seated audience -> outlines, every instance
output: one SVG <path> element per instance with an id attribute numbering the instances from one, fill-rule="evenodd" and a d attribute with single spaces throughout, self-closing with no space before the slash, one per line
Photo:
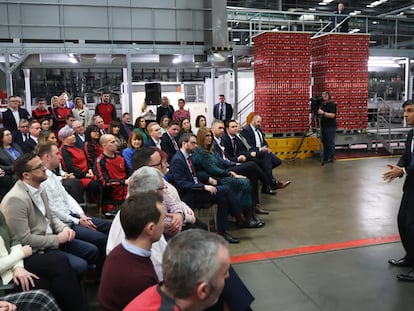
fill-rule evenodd
<path id="1" fill-rule="evenodd" d="M 134 127 L 133 131 L 136 131 L 140 133 L 143 138 L 144 143 L 147 141 L 148 137 L 147 131 L 146 128 L 146 121 L 144 117 L 138 117 L 135 121 Z"/>
<path id="2" fill-rule="evenodd" d="M 170 162 L 172 158 L 179 149 L 178 143 L 176 139 L 177 136 L 180 130 L 179 123 L 178 121 L 172 120 L 168 123 L 167 130 L 163 135 L 162 133 L 161 142 L 161 149 L 168 154 L 168 162 Z"/>
<path id="3" fill-rule="evenodd" d="M 117 143 L 115 137 L 110 134 L 101 135 L 100 144 L 103 148 L 103 152 L 97 159 L 94 165 L 94 169 L 98 182 L 100 182 L 103 187 L 103 198 L 104 202 L 108 200 L 111 202 L 103 206 L 104 211 L 107 216 L 115 216 L 116 211 L 114 206 L 115 202 L 120 202 L 126 199 L 128 188 L 128 181 L 129 171 L 127 167 L 125 159 L 121 155 L 117 153 Z"/>
<path id="4" fill-rule="evenodd" d="M 123 150 L 122 154 L 127 164 L 129 171 L 132 168 L 131 161 L 132 156 L 135 150 L 139 149 L 139 148 L 143 147 L 143 140 L 142 136 L 139 132 L 133 131 L 129 137 L 128 140 L 128 144 L 127 148 Z"/>
<path id="5" fill-rule="evenodd" d="M 0 210 L 2 211 L 11 230 L 18 238 L 23 245 L 30 245 L 35 252 L 56 252 L 66 256 L 74 270 L 81 275 L 86 272 L 89 264 L 95 264 L 98 257 L 98 249 L 93 245 L 83 241 L 75 239 L 75 232 L 59 220 L 56 216 L 50 209 L 46 194 L 42 189 L 40 185 L 47 178 L 45 165 L 38 156 L 33 153 L 26 153 L 14 161 L 14 170 L 19 180 L 4 198 L 0 205 Z"/>
<path id="6" fill-rule="evenodd" d="M 165 115 L 161 117 L 160 120 L 161 133 L 164 134 L 166 131 L 169 123 L 171 119 L 167 116 L 169 115 Z"/>
<path id="7" fill-rule="evenodd" d="M 10 131 L 12 132 L 13 142 L 19 145 L 22 150 L 23 146 L 23 145 L 25 141 L 29 138 L 29 130 L 28 132 L 29 126 L 29 121 L 26 119 L 20 119 L 19 126 L 17 131 Z"/>
<path id="8" fill-rule="evenodd" d="M 55 143 L 48 143 L 37 146 L 36 152 L 46 166 L 46 171 L 47 179 L 42 182 L 42 186 L 46 191 L 49 203 L 51 209 L 61 221 L 71 227 L 76 233 L 76 238 L 94 244 L 99 250 L 100 255 L 97 263 L 99 272 L 101 270 L 106 254 L 106 244 L 109 231 L 111 224 L 110 222 L 99 218 L 87 216 L 79 204 L 65 189 L 58 178 L 53 171 L 59 168 L 60 158 L 59 150 Z"/>
<path id="9" fill-rule="evenodd" d="M 126 141 L 128 141 L 129 137 L 131 134 L 133 130 L 133 126 L 131 124 L 131 117 L 129 113 L 128 112 L 124 112 L 121 119 L 121 125 L 120 132 L 123 136 Z"/>
<path id="10" fill-rule="evenodd" d="M 64 128 L 59 131 L 59 139 L 63 142 L 60 151 L 63 160 L 61 161 L 63 169 L 70 174 L 73 174 L 82 184 L 83 189 L 85 189 L 88 200 L 98 204 L 100 206 L 101 203 L 102 189 L 101 185 L 97 182 L 93 170 L 88 165 L 87 159 L 83 150 L 75 147 L 76 138 L 72 129 Z"/>
<path id="11" fill-rule="evenodd" d="M 102 154 L 103 150 L 101 144 L 100 146 L 99 140 L 101 136 L 102 135 L 98 126 L 94 125 L 91 125 L 87 127 L 85 134 L 85 140 L 84 144 L 83 149 L 87 158 L 89 167 L 92 168 L 98 156 Z"/>
<path id="12" fill-rule="evenodd" d="M 198 131 L 199 128 L 203 128 L 207 126 L 206 117 L 203 115 L 199 115 L 196 117 L 195 124 L 195 130 L 193 130 L 194 134 L 197 135 Z"/>
<path id="13" fill-rule="evenodd" d="M 150 122 L 148 125 L 147 129 L 148 133 L 148 139 L 144 142 L 144 146 L 147 147 L 156 147 L 161 149 L 161 136 L 162 136 L 161 132 L 161 128 L 159 124 L 155 122 Z"/>
<path id="14" fill-rule="evenodd" d="M 104 119 L 100 116 L 99 115 L 95 115 L 94 118 L 94 125 L 98 128 L 100 135 L 108 134 L 107 133 L 107 125 L 108 125 L 110 121 L 109 120 L 107 124 L 104 123 Z"/>
<path id="15" fill-rule="evenodd" d="M 112 134 L 115 138 L 117 142 L 118 147 L 117 151 L 121 152 L 127 147 L 127 141 L 123 136 L 120 131 L 121 129 L 121 124 L 119 121 L 115 120 L 114 120 L 110 122 L 108 126 L 108 134 Z"/>
<path id="16" fill-rule="evenodd" d="M 31 152 L 34 150 L 38 142 L 38 139 L 41 131 L 41 127 L 39 121 L 35 120 L 32 120 L 29 124 L 29 135 L 25 142 L 23 143 L 22 148 L 24 153 Z"/>
<path id="17" fill-rule="evenodd" d="M 84 143 L 86 139 L 85 132 L 85 128 L 81 122 L 76 120 L 72 123 L 72 129 L 74 130 L 76 139 L 75 147 L 82 149 L 84 148 Z"/>
<path id="18" fill-rule="evenodd" d="M 104 265 L 98 293 L 98 299 L 104 310 L 111 311 L 122 310 L 132 299 L 151 286 L 158 284 L 158 278 L 155 272 L 154 267 L 150 259 L 152 244 L 160 239 L 163 229 L 165 214 L 162 204 L 162 196 L 158 193 L 152 192 L 131 195 L 122 205 L 120 212 L 120 221 L 125 234 L 125 238 L 120 245 L 116 246 L 108 256 Z"/>
<path id="19" fill-rule="evenodd" d="M 7 224 L 3 214 L 0 211 L 0 235 L 1 245 L 0 263 L 1 277 L 0 281 L 3 286 L 13 283 L 15 287 L 12 291 L 19 290 L 26 291 L 35 289 L 46 289 L 51 291 L 58 302 L 62 309 L 67 311 L 84 309 L 84 301 L 79 282 L 75 274 L 66 257 L 57 253 L 33 253 L 30 245 L 22 246 L 16 236 L 12 233 Z"/>
<path id="20" fill-rule="evenodd" d="M 197 230 L 188 230 L 174 237 L 167 246 L 163 259 L 163 283 L 158 285 L 154 285 L 139 295 L 126 306 L 125 311 L 140 310 L 148 310 L 148 311 L 165 309 L 174 310 L 189 310 L 200 311 L 205 310 L 217 303 L 225 285 L 226 280 L 229 276 L 230 260 L 229 252 L 227 248 L 227 244 L 224 239 L 217 235 L 207 231 Z M 240 295 L 239 299 L 244 300 L 242 293 L 237 293 Z"/>
<path id="21" fill-rule="evenodd" d="M 14 176 L 13 163 L 17 158 L 23 154 L 23 152 L 19 145 L 15 144 L 13 140 L 11 131 L 5 128 L 1 128 L 0 131 L 0 167 L 4 172 L 6 176 L 12 177 Z"/>
<path id="22" fill-rule="evenodd" d="M 52 120 L 46 119 L 40 119 L 39 121 L 41 126 L 41 130 L 42 132 L 45 131 L 49 131 L 51 127 L 51 123 L 49 122 Z"/>

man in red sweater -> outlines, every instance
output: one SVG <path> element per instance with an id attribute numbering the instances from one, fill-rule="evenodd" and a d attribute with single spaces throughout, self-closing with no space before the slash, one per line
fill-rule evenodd
<path id="1" fill-rule="evenodd" d="M 116 111 L 116 109 L 114 105 L 110 103 L 110 92 L 108 91 L 104 91 L 101 96 L 101 98 L 102 102 L 97 105 L 95 110 L 95 114 L 101 116 L 103 119 L 106 126 L 113 120 L 116 120 L 117 116 Z"/>
<path id="2" fill-rule="evenodd" d="M 129 174 L 125 159 L 117 152 L 117 147 L 118 147 L 116 139 L 112 134 L 105 134 L 100 137 L 100 143 L 103 149 L 103 153 L 99 155 L 94 164 L 94 171 L 97 178 L 104 188 L 104 201 L 105 198 L 116 201 L 121 201 L 125 200 L 127 192 L 127 187 Z M 111 210 L 111 208 L 107 208 L 107 210 Z"/>
<path id="3" fill-rule="evenodd" d="M 160 239 L 163 232 L 165 213 L 162 203 L 162 196 L 156 192 L 149 192 L 147 193 L 139 193 L 131 195 L 122 205 L 120 213 L 120 219 L 121 225 L 125 234 L 125 240 L 111 251 L 106 260 L 102 272 L 100 285 L 98 291 L 98 300 L 103 309 L 107 311 L 121 310 L 133 299 L 139 294 L 148 288 L 159 283 L 150 257 L 152 244 Z"/>

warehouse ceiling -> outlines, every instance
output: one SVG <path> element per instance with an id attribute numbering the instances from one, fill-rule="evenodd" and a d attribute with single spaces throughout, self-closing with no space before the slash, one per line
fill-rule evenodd
<path id="1" fill-rule="evenodd" d="M 282 5 L 281 9 L 284 11 L 305 11 L 314 10 L 328 13 L 336 10 L 339 1 L 326 0 L 246 0 L 228 0 L 227 2 L 228 6 L 236 6 L 253 8 L 278 10 L 280 7 L 280 1 Z M 360 11 L 362 15 L 379 16 L 399 15 L 414 18 L 414 9 L 410 9 L 414 6 L 414 1 L 385 0 L 371 1 L 361 0 L 363 1 L 342 1 L 345 5 L 345 7 L 351 11 Z"/>

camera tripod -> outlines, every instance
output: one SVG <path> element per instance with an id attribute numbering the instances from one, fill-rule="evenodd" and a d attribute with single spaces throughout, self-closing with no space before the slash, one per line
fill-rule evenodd
<path id="1" fill-rule="evenodd" d="M 304 142 L 305 138 L 310 137 L 313 132 L 312 129 L 316 129 L 316 134 L 319 142 L 320 150 L 320 161 L 322 164 L 323 158 L 323 146 L 320 133 L 321 129 L 320 124 L 320 119 L 316 112 L 310 112 L 311 116 L 310 121 L 307 128 L 304 133 L 301 139 L 295 152 L 294 153 L 293 160 L 295 160 L 297 156 L 297 155 L 301 148 Z"/>

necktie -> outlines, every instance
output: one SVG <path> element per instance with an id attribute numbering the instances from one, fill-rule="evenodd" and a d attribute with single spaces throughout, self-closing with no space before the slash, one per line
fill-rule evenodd
<path id="1" fill-rule="evenodd" d="M 173 144 L 176 151 L 179 150 L 178 145 L 174 138 L 171 138 Z"/>
<path id="2" fill-rule="evenodd" d="M 225 117 L 224 104 L 221 104 L 220 109 L 221 113 L 220 114 L 220 118 L 221 120 L 225 120 Z"/>
<path id="3" fill-rule="evenodd" d="M 235 142 L 235 137 L 233 137 L 232 140 L 232 144 L 233 152 L 236 157 L 237 154 L 237 146 Z"/>
<path id="4" fill-rule="evenodd" d="M 198 179 L 194 168 L 193 165 L 191 157 L 192 156 L 188 156 L 187 160 L 189 164 L 191 171 L 191 172 L 193 176 L 194 183 L 198 183 Z"/>
<path id="5" fill-rule="evenodd" d="M 260 128 L 256 128 L 256 131 L 258 135 L 260 142 L 260 147 L 263 147 L 263 138 L 261 133 L 259 129 Z"/>
<path id="6" fill-rule="evenodd" d="M 251 147 L 247 141 L 243 136 L 239 135 L 238 136 L 238 137 L 242 142 L 246 149 L 249 150 L 251 149 Z"/>

